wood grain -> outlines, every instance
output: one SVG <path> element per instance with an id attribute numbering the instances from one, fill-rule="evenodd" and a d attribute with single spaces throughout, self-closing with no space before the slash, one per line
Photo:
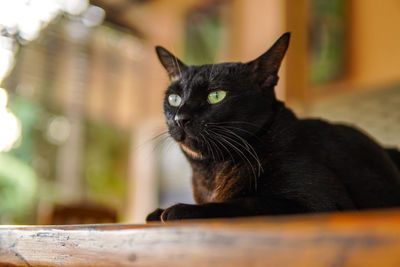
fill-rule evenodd
<path id="1" fill-rule="evenodd" d="M 144 225 L 89 225 L 67 226 L 0 226 L 0 266 L 333 266 L 400 266 L 400 210 L 388 210 L 352 213 L 310 215 L 306 216 L 265 217 L 196 221 L 190 221 L 179 223 Z"/>

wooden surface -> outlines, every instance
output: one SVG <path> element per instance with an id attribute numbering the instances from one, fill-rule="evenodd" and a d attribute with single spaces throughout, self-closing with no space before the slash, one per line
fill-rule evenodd
<path id="1" fill-rule="evenodd" d="M 140 225 L 91 225 L 69 226 L 0 226 L 0 266 L 333 266 L 400 266 L 400 210 L 389 210 L 354 213 L 330 214 L 303 216 L 269 217 L 248 218 L 187 222 L 161 225 L 157 224 L 148 226 Z"/>

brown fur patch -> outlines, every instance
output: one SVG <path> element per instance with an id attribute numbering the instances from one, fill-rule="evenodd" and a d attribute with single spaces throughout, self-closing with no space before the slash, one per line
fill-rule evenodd
<path id="1" fill-rule="evenodd" d="M 237 189 L 236 190 L 240 177 L 239 169 L 236 165 L 232 168 L 225 168 L 220 171 L 217 172 L 215 178 L 215 188 L 212 194 L 211 198 L 214 199 L 211 201 L 218 202 L 222 202 L 228 199 L 229 199 L 236 193 Z"/>
<path id="2" fill-rule="evenodd" d="M 198 174 L 194 173 L 193 180 L 193 188 L 195 200 L 199 204 L 203 203 L 214 202 L 223 202 L 227 200 L 231 199 L 237 195 L 239 191 L 248 186 L 243 184 L 243 180 L 245 180 L 241 178 L 241 166 L 236 166 L 232 167 L 228 165 L 221 164 L 221 166 L 217 167 L 218 171 L 212 175 L 214 177 L 204 177 Z"/>

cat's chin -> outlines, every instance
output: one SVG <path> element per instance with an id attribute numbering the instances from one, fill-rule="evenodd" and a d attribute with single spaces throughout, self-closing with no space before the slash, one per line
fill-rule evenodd
<path id="1" fill-rule="evenodd" d="M 192 149 L 188 146 L 182 143 L 179 143 L 179 144 L 181 148 L 185 153 L 187 155 L 192 159 L 197 160 L 201 160 L 205 159 L 204 155 L 203 155 L 199 152 L 196 151 Z"/>

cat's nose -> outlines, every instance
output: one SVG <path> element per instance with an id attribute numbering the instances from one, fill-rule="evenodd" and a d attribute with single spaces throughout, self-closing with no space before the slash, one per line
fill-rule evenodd
<path id="1" fill-rule="evenodd" d="M 176 114 L 174 118 L 175 121 L 180 128 L 183 128 L 190 120 L 190 116 L 185 114 Z"/>

